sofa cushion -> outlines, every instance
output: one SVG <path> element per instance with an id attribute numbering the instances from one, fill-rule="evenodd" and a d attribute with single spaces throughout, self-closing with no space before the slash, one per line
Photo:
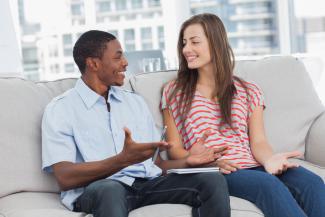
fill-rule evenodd
<path id="1" fill-rule="evenodd" d="M 25 192 L 10 195 L 0 199 L 0 213 L 5 217 L 58 217 L 56 216 L 65 217 L 92 217 L 92 215 L 88 215 L 81 213 L 72 212 L 67 209 L 60 203 L 58 194 L 54 193 L 47 193 Z M 160 204 L 156 205 L 152 205 L 140 208 L 132 211 L 129 216 L 134 217 L 191 217 L 191 211 L 190 206 L 178 204 Z M 262 213 L 256 206 L 249 202 L 235 197 L 231 197 L 231 217 L 263 217 Z"/>
<path id="2" fill-rule="evenodd" d="M 0 96 L 1 102 L 0 125 L 0 175 L 1 179 L 0 186 L 0 197 L 16 192 L 25 191 L 59 192 L 57 184 L 52 175 L 42 172 L 41 167 L 41 121 L 44 109 L 51 99 L 69 89 L 73 87 L 77 78 L 70 78 L 47 82 L 37 82 L 37 83 L 19 78 L 0 78 Z M 123 89 L 130 89 L 130 85 L 127 78 Z"/>
<path id="3" fill-rule="evenodd" d="M 45 106 L 52 98 L 73 86 L 76 79 L 65 79 L 53 82 L 44 82 L 36 83 L 17 78 L 0 78 L 0 96 L 1 102 L 0 125 L 0 175 L 1 179 L 0 186 L 0 197 L 16 192 L 25 191 L 33 191 L 58 192 L 57 184 L 51 175 L 42 172 L 41 167 L 41 120 Z"/>
<path id="4" fill-rule="evenodd" d="M 236 61 L 235 74 L 244 79 L 249 81 L 253 81 L 261 87 L 264 93 L 266 104 L 265 115 L 265 126 L 267 136 L 275 151 L 279 152 L 295 150 L 305 151 L 305 139 L 308 131 L 313 121 L 324 109 L 324 107 L 318 97 L 302 62 L 292 57 L 269 57 L 261 60 L 253 61 Z M 137 75 L 130 79 L 132 88 L 144 97 L 153 113 L 157 126 L 162 127 L 162 120 L 159 106 L 161 95 L 162 86 L 167 82 L 177 76 L 175 71 L 151 73 Z"/>

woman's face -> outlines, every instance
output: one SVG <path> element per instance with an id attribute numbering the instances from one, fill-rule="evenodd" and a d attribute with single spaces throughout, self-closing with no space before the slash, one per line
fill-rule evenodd
<path id="1" fill-rule="evenodd" d="M 193 69 L 198 69 L 203 68 L 209 65 L 211 65 L 211 58 L 208 40 L 204 32 L 204 31 L 203 27 L 199 24 L 192 24 L 187 27 L 184 31 L 183 42 L 183 49 L 182 51 L 188 65 L 188 68 Z"/>

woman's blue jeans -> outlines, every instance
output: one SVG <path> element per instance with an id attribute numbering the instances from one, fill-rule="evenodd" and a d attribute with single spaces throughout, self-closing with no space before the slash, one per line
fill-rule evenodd
<path id="1" fill-rule="evenodd" d="M 285 173 L 277 176 L 266 173 L 263 167 L 259 167 L 248 169 L 242 169 L 225 176 L 227 182 L 230 195 L 245 199 L 255 204 L 263 212 L 266 217 L 325 217 L 325 186 L 324 182 L 320 177 L 308 170 L 300 166 L 301 167 L 288 169 Z"/>

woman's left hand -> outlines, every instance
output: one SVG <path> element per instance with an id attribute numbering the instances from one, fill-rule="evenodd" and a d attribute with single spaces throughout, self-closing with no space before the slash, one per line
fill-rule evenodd
<path id="1" fill-rule="evenodd" d="M 302 156 L 302 153 L 299 151 L 291 151 L 293 152 L 288 152 L 275 154 L 270 157 L 264 164 L 264 167 L 267 172 L 274 175 L 279 175 L 286 171 L 288 168 L 292 168 L 300 166 L 298 164 L 294 163 L 288 161 L 289 158 L 293 158 Z"/>

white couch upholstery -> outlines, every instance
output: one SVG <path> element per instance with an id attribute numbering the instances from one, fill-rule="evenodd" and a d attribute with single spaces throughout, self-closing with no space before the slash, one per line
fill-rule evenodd
<path id="1" fill-rule="evenodd" d="M 52 82 L 40 82 L 36 83 L 18 78 L 0 78 L 0 98 L 1 102 L 0 113 L 0 217 L 85 217 L 84 213 L 74 213 L 67 210 L 60 202 L 58 193 L 59 189 L 53 176 L 41 171 L 41 118 L 46 104 L 55 96 L 74 86 L 76 79 L 64 79 Z M 325 109 L 318 98 L 311 81 L 302 63 L 293 57 L 271 57 L 256 61 L 239 61 L 236 66 L 236 74 L 245 79 L 256 82 L 264 91 L 266 101 L 265 120 L 267 135 L 275 151 L 286 151 L 298 149 L 305 153 L 305 160 L 297 160 L 302 165 L 315 172 L 325 180 Z M 157 126 L 162 126 L 159 104 L 162 85 L 176 76 L 176 71 L 167 71 L 138 75 L 126 82 L 126 88 L 131 88 L 136 92 L 143 95 L 153 113 Z M 159 204 L 138 209 L 131 212 L 130 217 L 190 217 L 190 207 L 183 205 Z M 232 217 L 259 217 L 263 216 L 260 210 L 248 201 L 232 197 L 231 199 Z"/>

